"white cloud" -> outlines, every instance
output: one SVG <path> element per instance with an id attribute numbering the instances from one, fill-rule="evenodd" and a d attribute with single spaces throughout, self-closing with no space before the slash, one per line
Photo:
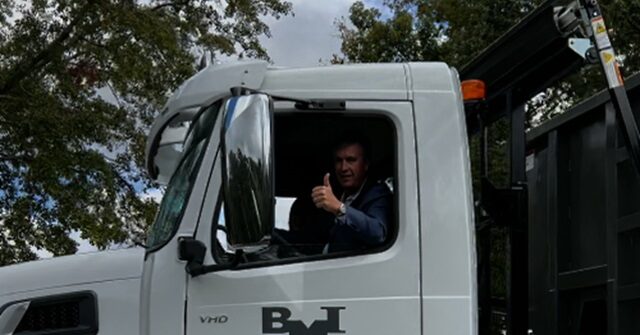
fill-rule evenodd
<path id="1" fill-rule="evenodd" d="M 31 247 L 31 250 L 36 254 L 39 259 L 44 259 L 53 257 L 53 254 L 46 250 L 42 249 L 38 249 L 34 247 Z"/>
<path id="2" fill-rule="evenodd" d="M 74 240 L 77 244 L 77 254 L 95 252 L 99 250 L 94 246 L 87 240 L 80 237 L 81 233 L 77 230 L 73 230 L 69 235 L 70 238 Z M 39 259 L 44 259 L 53 257 L 53 254 L 48 251 L 43 249 L 39 249 L 32 247 L 32 251 L 35 252 Z"/>
<path id="3" fill-rule="evenodd" d="M 164 194 L 164 189 L 153 188 L 148 190 L 140 196 L 143 200 L 149 199 L 153 199 L 156 203 L 160 203 Z"/>
<path id="4" fill-rule="evenodd" d="M 77 249 L 77 253 L 85 253 L 98 251 L 98 250 L 95 246 L 91 245 L 89 241 L 82 238 L 81 239 L 81 234 L 79 231 L 73 230 L 69 236 L 69 237 L 76 241 L 77 245 L 78 243 Z"/>
<path id="5" fill-rule="evenodd" d="M 294 16 L 281 17 L 278 21 L 271 17 L 265 18 L 265 22 L 270 26 L 272 38 L 263 37 L 261 41 L 275 65 L 289 67 L 318 66 L 320 59 L 327 61 L 331 59 L 332 54 L 340 54 L 340 41 L 337 28 L 334 23 L 336 19 L 348 16 L 350 7 L 356 0 L 289 0 L 293 5 Z"/>

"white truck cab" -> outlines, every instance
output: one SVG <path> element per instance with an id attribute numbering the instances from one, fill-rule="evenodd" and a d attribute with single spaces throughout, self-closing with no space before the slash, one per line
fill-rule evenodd
<path id="1" fill-rule="evenodd" d="M 84 311 L 78 322 L 64 325 L 75 334 L 374 334 L 477 334 L 477 317 L 474 227 L 470 166 L 464 112 L 457 71 L 442 63 L 370 64 L 286 69 L 269 67 L 266 62 L 253 61 L 207 66 L 177 90 L 155 122 L 147 143 L 148 170 L 158 181 L 168 183 L 156 222 L 150 229 L 144 257 L 141 250 L 79 256 L 0 268 L 0 334 L 22 334 L 33 330 L 23 323 L 48 306 L 76 302 Z M 301 228 L 290 225 L 287 202 L 310 195 L 312 187 L 322 184 L 324 174 L 332 171 L 332 143 L 340 134 L 353 131 L 363 134 L 371 141 L 370 178 L 384 182 L 393 193 L 393 215 L 384 244 L 356 251 L 327 253 L 321 240 L 302 245 L 288 242 L 276 233 Z M 41 268 L 40 273 L 68 273 L 69 283 L 57 279 L 48 286 L 49 277 L 31 275 L 30 268 Z M 111 259 L 110 264 L 94 261 Z"/>
<path id="2" fill-rule="evenodd" d="M 596 332 L 612 334 L 637 332 L 638 280 L 633 274 L 638 224 L 633 201 L 617 202 L 625 193 L 633 200 L 640 171 L 640 133 L 613 48 L 597 0 L 578 0 L 557 8 L 555 1 L 545 1 L 463 68 L 464 86 L 455 70 L 441 63 L 371 64 L 287 69 L 270 67 L 262 60 L 208 66 L 184 83 L 173 95 L 150 131 L 146 154 L 149 174 L 167 187 L 155 224 L 150 228 L 146 248 L 65 257 L 0 268 L 0 334 L 314 334 L 488 334 L 499 328 L 511 334 Z M 345 134 L 358 134 L 368 139 L 367 183 L 379 183 L 386 196 L 384 231 L 379 240 L 339 252 L 329 247 L 334 242 L 326 237 L 341 218 L 316 208 L 310 200 L 311 189 L 325 183 L 341 195 L 335 176 L 335 143 Z M 579 67 L 600 61 L 609 89 L 552 124 L 525 135 L 526 101 Z M 509 128 L 509 183 L 496 187 L 489 176 L 489 127 L 504 118 Z M 492 296 L 492 226 L 506 231 L 505 261 L 506 291 L 504 303 Z M 479 189 L 477 195 L 478 272 L 475 261 L 474 219 L 467 132 L 479 136 Z M 476 89 L 481 93 L 463 105 L 460 87 Z M 571 162 L 598 162 L 583 168 L 571 168 Z M 339 212 L 357 209 L 353 202 Z M 570 181 L 559 183 L 561 175 Z"/>

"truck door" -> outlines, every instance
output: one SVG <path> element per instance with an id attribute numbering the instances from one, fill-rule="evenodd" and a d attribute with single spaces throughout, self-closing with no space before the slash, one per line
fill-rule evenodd
<path id="1" fill-rule="evenodd" d="M 178 258 L 178 240 L 182 237 L 194 235 L 203 199 L 215 160 L 219 137 L 213 136 L 215 129 L 220 105 L 219 103 L 201 110 L 191 123 L 181 158 L 169 182 L 155 222 L 149 231 L 143 272 L 140 313 L 140 334 L 182 334 L 184 330 L 184 304 L 186 293 L 186 282 L 185 263 Z"/>
<path id="2" fill-rule="evenodd" d="M 393 238 L 386 247 L 363 253 L 333 255 L 324 253 L 279 259 L 277 255 L 271 260 L 252 261 L 250 256 L 236 269 L 216 271 L 199 276 L 187 278 L 185 323 L 187 334 L 288 334 L 293 335 L 314 334 L 421 334 L 421 318 L 418 197 L 413 114 L 411 102 L 347 102 L 346 110 L 339 114 L 360 116 L 366 123 L 367 116 L 385 117 L 394 128 L 395 146 L 394 218 L 396 230 Z M 224 245 L 223 237 L 216 228 L 225 224 L 224 212 L 220 209 L 223 201 L 221 189 L 221 164 L 217 160 L 207 187 L 195 237 L 209 245 L 204 264 L 214 264 L 212 241 L 219 238 Z M 279 163 L 276 159 L 276 171 Z"/>

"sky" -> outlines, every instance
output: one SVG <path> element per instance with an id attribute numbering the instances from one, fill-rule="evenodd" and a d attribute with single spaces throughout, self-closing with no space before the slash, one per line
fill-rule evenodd
<path id="1" fill-rule="evenodd" d="M 293 6 L 294 16 L 281 17 L 278 21 L 271 17 L 266 18 L 265 22 L 271 29 L 272 37 L 260 39 L 263 45 L 276 66 L 296 67 L 320 65 L 320 58 L 326 63 L 331 59 L 332 54 L 340 54 L 340 42 L 335 21 L 341 17 L 348 17 L 349 7 L 356 1 L 352 0 L 289 0 Z"/>
<path id="2" fill-rule="evenodd" d="M 276 20 L 270 17 L 265 20 L 271 30 L 272 38 L 262 38 L 261 41 L 276 66 L 295 67 L 316 66 L 322 63 L 326 64 L 331 59 L 333 54 L 340 54 L 340 41 L 337 28 L 335 24 L 336 20 L 349 15 L 349 8 L 356 0 L 286 0 L 293 4 L 294 17 L 290 15 Z M 381 10 L 383 18 L 387 17 L 389 13 L 382 4 L 384 0 L 362 0 L 367 7 L 374 6 Z"/>

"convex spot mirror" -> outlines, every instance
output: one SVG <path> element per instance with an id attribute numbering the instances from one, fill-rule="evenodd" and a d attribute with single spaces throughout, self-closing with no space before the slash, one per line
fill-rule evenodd
<path id="1" fill-rule="evenodd" d="M 222 164 L 225 224 L 227 229 L 228 246 L 232 250 L 241 250 L 245 252 L 252 252 L 266 247 L 269 243 L 275 220 L 274 209 L 273 130 L 273 101 L 267 94 L 252 94 L 232 97 L 227 100 L 223 108 L 222 147 Z"/>

